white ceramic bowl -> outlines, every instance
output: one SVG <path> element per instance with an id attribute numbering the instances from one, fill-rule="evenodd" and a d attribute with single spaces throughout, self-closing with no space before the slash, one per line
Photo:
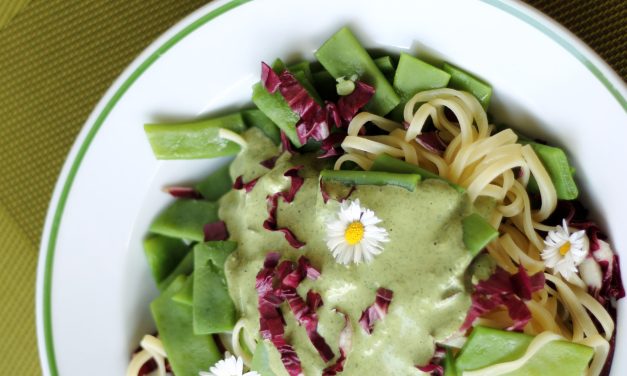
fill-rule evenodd
<path id="1" fill-rule="evenodd" d="M 493 84 L 494 93 L 491 111 L 501 121 L 567 148 L 575 164 L 586 202 L 591 206 L 619 252 L 627 250 L 627 234 L 622 226 L 627 207 L 625 198 L 627 150 L 627 91 L 624 84 L 592 51 L 548 18 L 517 2 L 493 0 L 372 1 L 348 0 L 295 1 L 291 0 L 216 1 L 196 11 L 152 44 L 116 81 L 89 118 L 70 153 L 57 184 L 48 214 L 41 246 L 37 288 L 37 312 L 38 336 L 43 370 L 45 375 L 123 375 L 130 355 L 142 334 L 153 329 L 147 305 L 156 293 L 144 260 L 141 242 L 151 218 L 171 200 L 159 191 L 163 185 L 190 181 L 202 177 L 216 165 L 216 161 L 156 162 L 143 133 L 142 124 L 150 121 L 192 118 L 220 109 L 244 105 L 250 101 L 251 85 L 258 80 L 261 60 L 311 58 L 314 50 L 339 27 L 349 24 L 367 46 L 407 51 L 453 62 Z M 618 335 L 613 375 L 627 374 L 627 337 Z M 618 324 L 619 333 L 625 328 L 626 306 L 620 302 Z"/>

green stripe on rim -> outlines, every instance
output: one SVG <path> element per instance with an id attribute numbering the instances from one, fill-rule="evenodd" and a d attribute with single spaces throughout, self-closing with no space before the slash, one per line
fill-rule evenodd
<path id="1" fill-rule="evenodd" d="M 43 321 L 46 352 L 50 374 L 56 376 L 58 373 L 53 342 L 51 308 L 51 298 L 53 262 L 58 231 L 66 202 L 77 172 L 88 149 L 96 134 L 114 107 L 133 84 L 159 57 L 195 30 L 217 17 L 239 6 L 253 0 L 233 0 L 201 17 L 168 40 L 145 60 L 140 65 L 119 88 L 106 105 L 88 132 L 71 166 L 64 184 L 53 216 L 48 244 L 44 269 L 43 294 Z M 507 0 L 480 0 L 485 3 L 491 5 L 516 17 L 522 21 L 537 29 L 556 42 L 585 65 L 588 69 L 608 90 L 627 112 L 627 101 L 612 83 L 590 59 L 574 45 L 537 19 L 513 6 Z"/>
<path id="2" fill-rule="evenodd" d="M 53 340 L 51 306 L 51 298 L 53 262 L 58 231 L 65 206 L 77 172 L 87 151 L 98 131 L 115 106 L 128 90 L 143 73 L 167 51 L 191 33 L 208 22 L 225 13 L 252 0 L 233 0 L 201 17 L 175 35 L 161 46 L 144 61 L 140 65 L 117 90 L 99 115 L 87 134 L 71 166 L 61 192 L 52 222 L 48 244 L 44 271 L 43 312 L 43 321 L 46 352 L 50 374 L 54 376 L 58 376 Z"/>

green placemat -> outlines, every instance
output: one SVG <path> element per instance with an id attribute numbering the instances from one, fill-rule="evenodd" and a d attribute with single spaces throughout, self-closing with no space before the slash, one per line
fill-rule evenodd
<path id="1" fill-rule="evenodd" d="M 36 345 L 34 321 L 34 286 L 38 246 L 45 214 L 53 187 L 65 157 L 77 134 L 90 112 L 112 82 L 146 46 L 178 20 L 203 4 L 208 0 L 0 0 L 0 177 L 0 247 L 3 256 L 0 262 L 0 300 L 0 350 L 3 360 L 0 364 L 0 375 L 34 375 L 40 373 Z M 528 0 L 533 4 L 570 28 L 605 58 L 624 79 L 627 74 L 625 55 L 627 51 L 627 3 L 623 0 L 592 1 L 580 0 Z"/>

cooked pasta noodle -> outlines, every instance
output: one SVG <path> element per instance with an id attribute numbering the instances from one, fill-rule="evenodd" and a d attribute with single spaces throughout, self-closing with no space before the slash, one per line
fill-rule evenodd
<path id="1" fill-rule="evenodd" d="M 549 231 L 555 228 L 541 223 L 555 211 L 557 204 L 557 193 L 548 173 L 531 146 L 518 143 L 518 136 L 509 128 L 493 134 L 494 128 L 488 122 L 487 115 L 476 98 L 468 93 L 446 88 L 420 92 L 410 99 L 405 106 L 403 113 L 405 128 L 400 124 L 370 113 L 361 112 L 349 124 L 348 135 L 342 145 L 346 153 L 335 163 L 335 169 L 340 169 L 344 162 L 351 161 L 368 171 L 377 155 L 385 154 L 419 166 L 465 188 L 469 198 L 474 202 L 480 197 L 490 197 L 496 201 L 496 210 L 489 221 L 497 228 L 502 235 L 487 246 L 487 251 L 499 267 L 514 275 L 521 264 L 530 275 L 545 271 L 545 265 L 540 255 L 545 243 L 537 231 Z M 602 305 L 587 293 L 584 282 L 577 276 L 566 282 L 562 277 L 545 273 L 547 284 L 526 303 L 533 317 L 524 329 L 526 333 L 536 336 L 526 353 L 520 359 L 464 374 L 473 376 L 502 374 L 517 369 L 546 343 L 563 338 L 567 340 L 591 346 L 596 351 L 589 369 L 589 375 L 599 375 L 609 351 L 609 341 L 614 331 L 614 322 Z M 416 141 L 431 121 L 437 134 L 448 145 L 441 155 L 425 148 Z M 475 323 L 505 329 L 511 325 L 511 320 L 505 311 L 496 311 L 481 317 Z M 526 187 L 532 175 L 539 189 L 540 207 L 533 210 Z M 362 130 L 369 122 L 389 134 L 377 136 L 364 136 Z M 599 323 L 603 332 L 599 333 L 592 318 Z M 454 115 L 455 120 L 448 119 L 446 110 Z"/>
<path id="2" fill-rule="evenodd" d="M 233 328 L 231 339 L 231 347 L 235 356 L 242 358 L 245 364 L 249 366 L 252 361 L 252 354 L 256 346 L 255 339 L 246 331 L 245 322 L 244 318 L 240 318 Z M 242 341 L 245 346 L 244 348 L 242 345 Z"/>
<path id="3" fill-rule="evenodd" d="M 154 360 L 157 366 L 156 375 L 159 376 L 166 376 L 165 360 L 167 355 L 160 340 L 156 337 L 151 335 L 145 335 L 139 344 L 142 350 L 134 354 L 127 368 L 126 376 L 137 376 L 142 366 L 151 360 Z"/>

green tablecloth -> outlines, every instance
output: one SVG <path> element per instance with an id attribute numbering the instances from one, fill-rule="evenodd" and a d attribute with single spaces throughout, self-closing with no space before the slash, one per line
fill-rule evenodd
<path id="1" fill-rule="evenodd" d="M 90 112 L 112 82 L 131 61 L 153 40 L 177 21 L 208 1 L 201 0 L 0 0 L 0 248 L 1 252 L 0 265 L 0 332 L 1 375 L 32 375 L 40 373 L 36 344 L 34 310 L 35 274 L 39 242 L 45 214 L 53 187 L 67 152 Z M 624 79 L 627 75 L 627 3 L 623 0 L 529 0 L 528 2 L 552 16 L 576 33 L 612 65 Z"/>

